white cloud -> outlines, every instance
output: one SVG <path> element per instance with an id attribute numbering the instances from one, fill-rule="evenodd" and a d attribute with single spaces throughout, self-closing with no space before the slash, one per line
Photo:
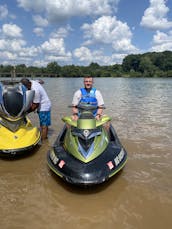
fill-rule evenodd
<path id="1" fill-rule="evenodd" d="M 43 28 L 36 27 L 36 29 L 35 27 L 33 31 L 37 36 L 42 37 L 44 36 L 44 32 Z"/>
<path id="2" fill-rule="evenodd" d="M 0 39 L 0 50 L 5 50 L 6 48 L 6 41 L 4 39 Z"/>
<path id="3" fill-rule="evenodd" d="M 172 52 L 172 31 L 170 31 L 167 33 L 162 32 L 158 31 L 157 31 L 153 38 L 153 45 L 151 51 L 156 51 L 161 52 L 159 51 L 171 50 Z"/>
<path id="4" fill-rule="evenodd" d="M 37 60 L 33 61 L 33 66 L 38 66 L 36 67 L 44 66 L 48 66 L 46 65 L 50 62 L 40 59 L 42 60 Z"/>
<path id="5" fill-rule="evenodd" d="M 34 47 L 29 47 L 27 48 L 23 47 L 22 47 L 18 50 L 12 49 L 6 50 L 8 49 L 4 49 L 1 53 L 0 57 L 1 63 L 6 64 L 12 64 L 12 66 L 15 62 L 15 64 L 19 64 L 23 63 L 27 65 L 32 65 L 34 60 L 34 57 L 38 55 L 38 49 Z"/>
<path id="6" fill-rule="evenodd" d="M 15 24 L 4 24 L 2 27 L 2 32 L 5 37 L 10 38 L 18 38 L 22 37 L 22 29 L 18 26 Z"/>
<path id="7" fill-rule="evenodd" d="M 3 57 L 2 54 L 0 57 L 2 60 L 4 55 L 7 59 L 12 59 L 13 55 L 14 56 L 16 57 L 16 61 L 21 61 L 21 57 L 32 57 L 37 55 L 38 53 L 38 49 L 34 47 L 25 47 L 26 43 L 24 40 L 18 39 L 8 40 L 10 39 L 0 39 L 0 48 L 1 54 L 3 53 Z"/>
<path id="8" fill-rule="evenodd" d="M 44 18 L 39 15 L 34 15 L 33 18 L 34 23 L 35 21 L 36 26 L 40 27 L 44 27 L 48 26 L 48 22 L 47 19 Z"/>
<path id="9" fill-rule="evenodd" d="M 86 47 L 83 46 L 83 47 L 75 49 L 74 52 L 74 56 L 79 59 L 79 61 L 87 65 L 91 63 L 91 62 L 95 62 L 99 64 L 105 64 L 105 58 L 108 58 L 108 59 L 110 58 L 106 56 L 106 57 L 103 54 L 101 50 L 98 50 L 92 51 Z"/>
<path id="10" fill-rule="evenodd" d="M 116 64 L 121 64 L 122 62 L 122 61 L 126 55 L 127 54 L 114 53 L 113 55 L 112 53 L 111 60 L 112 58 L 111 64 L 118 63 Z"/>
<path id="11" fill-rule="evenodd" d="M 19 7 L 21 7 L 25 9 L 26 11 L 33 10 L 37 12 L 39 12 L 43 11 L 46 6 L 46 2 L 48 1 L 44 0 L 37 0 L 33 1 L 27 0 L 17 0 Z"/>
<path id="12" fill-rule="evenodd" d="M 39 49 L 33 46 L 29 47 L 26 47 L 21 49 L 19 53 L 19 57 L 23 57 L 27 58 L 28 56 L 28 58 L 37 56 L 39 51 Z"/>
<path id="13" fill-rule="evenodd" d="M 49 40 L 44 42 L 40 47 L 40 52 L 44 54 L 45 60 L 52 61 L 70 61 L 72 56 L 70 52 L 66 52 L 65 47 L 64 39 L 62 38 L 52 36 L 52 37 L 49 38 Z"/>
<path id="14" fill-rule="evenodd" d="M 66 27 L 61 27 L 53 32 L 52 32 L 50 36 L 54 38 L 63 38 L 67 37 L 68 33 L 73 30 L 72 29 L 68 24 Z"/>
<path id="15" fill-rule="evenodd" d="M 25 44 L 25 41 L 23 40 L 18 39 L 20 40 L 13 39 L 15 40 L 0 40 L 0 50 L 5 50 L 3 51 L 7 50 L 12 52 L 16 52 L 20 51 Z"/>
<path id="16" fill-rule="evenodd" d="M 27 45 L 26 41 L 22 38 L 22 30 L 17 25 L 13 24 L 4 24 L 1 29 L 0 48 L 1 55 L 0 58 L 2 60 L 1 63 L 9 62 L 15 59 L 15 63 L 22 63 L 33 65 L 31 64 L 36 63 L 34 59 L 34 57 L 38 57 L 39 55 L 43 55 L 44 59 L 42 62 L 46 63 L 46 64 L 51 61 L 59 61 L 66 62 L 71 61 L 72 56 L 71 52 L 65 50 L 65 45 L 64 38 L 67 36 L 68 32 L 71 28 L 67 25 L 66 28 L 60 28 L 51 34 L 49 40 L 45 41 L 41 45 L 37 47 L 33 46 L 29 47 L 25 46 Z M 43 29 L 41 28 L 35 28 L 34 31 L 38 36 L 43 35 Z"/>
<path id="17" fill-rule="evenodd" d="M 68 52 L 63 56 L 64 55 L 57 56 L 51 55 L 53 56 L 50 55 L 46 56 L 45 60 L 47 60 L 47 63 L 53 62 L 54 61 L 61 62 L 65 63 L 63 62 L 70 62 L 71 60 L 71 54 L 72 53 Z"/>
<path id="18" fill-rule="evenodd" d="M 74 56 L 80 60 L 81 61 L 86 62 L 90 62 L 92 59 L 92 55 L 90 50 L 86 47 L 81 47 L 74 50 Z"/>
<path id="19" fill-rule="evenodd" d="M 9 65 L 9 60 L 12 61 L 16 59 L 17 59 L 17 54 L 7 51 L 5 51 L 1 52 L 1 54 L 0 58 L 1 58 L 3 63 L 8 63 Z"/>
<path id="20" fill-rule="evenodd" d="M 102 15 L 107 15 L 112 14 L 112 9 L 115 10 L 119 1 L 120 0 L 91 0 L 87 1 L 79 0 L 49 0 L 39 0 L 35 1 L 25 0 L 17 0 L 19 6 L 23 8 L 28 11 L 33 10 L 37 12 L 42 12 L 46 13 L 48 19 L 52 22 L 57 22 L 62 20 L 66 20 L 68 18 L 75 16 L 85 16 Z"/>
<path id="21" fill-rule="evenodd" d="M 26 47 L 26 41 L 23 39 L 21 38 L 23 37 L 21 28 L 14 24 L 4 24 L 2 27 L 1 31 L 0 48 L 1 55 L 0 56 L 1 63 L 8 63 L 14 64 L 14 62 L 17 63 L 25 63 L 32 64 L 33 58 L 34 57 L 37 55 L 39 50 L 33 46 L 29 47 Z"/>
<path id="22" fill-rule="evenodd" d="M 135 46 L 131 44 L 131 40 L 129 38 L 121 37 L 121 39 L 119 39 L 113 42 L 112 46 L 115 51 L 119 53 L 134 53 L 138 52 L 138 50 Z"/>
<path id="23" fill-rule="evenodd" d="M 104 44 L 108 44 L 112 45 L 113 49 L 119 52 L 126 52 L 128 53 L 132 51 L 132 52 L 136 52 L 137 50 L 131 43 L 132 34 L 129 28 L 126 23 L 122 23 L 122 22 L 117 20 L 116 17 L 107 16 L 103 16 L 99 18 L 96 21 L 91 24 L 85 24 L 81 27 L 84 31 L 84 36 L 87 40 L 85 41 L 84 45 L 89 45 L 99 43 Z"/>
<path id="24" fill-rule="evenodd" d="M 56 39 L 54 38 L 50 38 L 49 41 L 45 41 L 41 46 L 42 51 L 46 53 L 56 54 L 57 52 L 58 56 L 60 53 L 60 55 L 64 55 L 65 51 L 64 46 L 64 42 L 63 38 Z"/>
<path id="25" fill-rule="evenodd" d="M 26 43 L 22 38 L 22 29 L 16 25 L 14 24 L 4 24 L 0 30 L 1 31 L 0 48 L 1 51 L 11 51 L 11 53 L 20 51 L 26 44 Z"/>
<path id="26" fill-rule="evenodd" d="M 150 5 L 145 11 L 140 24 L 145 27 L 152 29 L 167 29 L 172 27 L 172 21 L 168 21 L 167 16 L 167 12 L 168 14 L 169 9 L 166 5 L 166 0 L 150 0 Z"/>
<path id="27" fill-rule="evenodd" d="M 101 65 L 110 65 L 118 63 L 121 63 L 122 60 L 125 56 L 125 54 L 113 54 L 112 56 L 108 56 L 104 54 L 103 50 L 98 50 L 92 51 L 88 48 L 83 46 L 82 47 L 75 49 L 73 53 L 74 57 L 76 57 L 82 64 L 84 63 L 86 65 L 90 64 L 91 62 L 95 62 Z"/>
<path id="28" fill-rule="evenodd" d="M 8 14 L 8 10 L 6 5 L 0 5 L 0 20 L 6 18 Z"/>

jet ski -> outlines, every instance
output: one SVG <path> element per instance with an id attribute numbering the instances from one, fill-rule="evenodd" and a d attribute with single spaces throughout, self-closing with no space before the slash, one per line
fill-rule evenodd
<path id="1" fill-rule="evenodd" d="M 104 114 L 100 120 L 96 120 L 93 114 L 93 110 L 95 110 L 95 106 L 86 104 L 81 104 L 76 107 L 79 109 L 80 113 L 79 117 L 77 121 L 72 120 L 72 117 L 70 116 L 63 117 L 64 126 L 62 130 L 55 141 L 54 145 L 50 149 L 47 155 L 47 159 L 48 167 L 57 175 L 69 183 L 80 186 L 87 186 L 94 185 L 102 183 L 106 181 L 117 173 L 123 168 L 126 163 L 127 159 L 127 152 L 121 144 L 114 128 L 110 123 L 111 118 Z"/>
<path id="2" fill-rule="evenodd" d="M 21 154 L 34 148 L 40 141 L 40 136 L 41 138 L 40 132 L 37 127 L 32 126 L 31 122 L 27 116 L 27 112 L 28 112 L 32 102 L 34 95 L 34 90 L 27 90 L 19 81 L 13 81 L 7 80 L 0 82 L 0 156 L 12 156 Z"/>

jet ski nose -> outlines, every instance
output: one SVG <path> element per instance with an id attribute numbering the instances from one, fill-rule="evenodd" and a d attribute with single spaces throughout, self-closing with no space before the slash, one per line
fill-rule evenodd
<path id="1" fill-rule="evenodd" d="M 34 91 L 32 90 L 28 91 L 25 86 L 24 87 L 21 83 L 17 82 L 2 81 L 0 84 L 0 116 L 11 121 L 15 121 L 23 117 L 23 115 L 25 115 L 31 104 L 33 100 L 34 95 Z"/>
<path id="2" fill-rule="evenodd" d="M 21 112 L 23 108 L 23 95 L 17 91 L 12 88 L 12 89 L 9 90 L 5 92 L 3 96 L 4 106 L 5 109 L 10 116 L 14 117 L 18 116 Z"/>

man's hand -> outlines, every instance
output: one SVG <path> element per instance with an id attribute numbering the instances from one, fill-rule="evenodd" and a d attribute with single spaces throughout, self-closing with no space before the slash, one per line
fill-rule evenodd
<path id="1" fill-rule="evenodd" d="M 78 119 L 78 114 L 77 113 L 73 113 L 72 118 L 72 120 L 77 121 Z"/>

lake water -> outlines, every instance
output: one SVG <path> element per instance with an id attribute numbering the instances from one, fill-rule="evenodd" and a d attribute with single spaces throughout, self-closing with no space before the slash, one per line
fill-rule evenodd
<path id="1" fill-rule="evenodd" d="M 95 86 L 100 89 L 103 95 L 106 107 L 105 113 L 112 117 L 112 123 L 123 145 L 126 149 L 128 153 L 128 162 L 121 172 L 106 183 L 97 187 L 79 189 L 65 183 L 51 172 L 48 167 L 46 161 L 46 154 L 50 147 L 54 142 L 63 125 L 61 118 L 71 113 L 69 106 L 71 103 L 74 91 L 82 86 L 82 79 L 58 78 L 60 79 L 46 78 L 44 86 L 52 102 L 52 125 L 49 132 L 49 137 L 35 153 L 28 157 L 24 157 L 17 160 L 0 160 L 0 229 L 59 229 L 63 228 L 78 229 L 115 229 L 172 229 L 172 79 L 122 78 L 100 78 L 95 79 Z M 29 115 L 34 125 L 39 126 L 37 114 L 35 113 Z"/>

